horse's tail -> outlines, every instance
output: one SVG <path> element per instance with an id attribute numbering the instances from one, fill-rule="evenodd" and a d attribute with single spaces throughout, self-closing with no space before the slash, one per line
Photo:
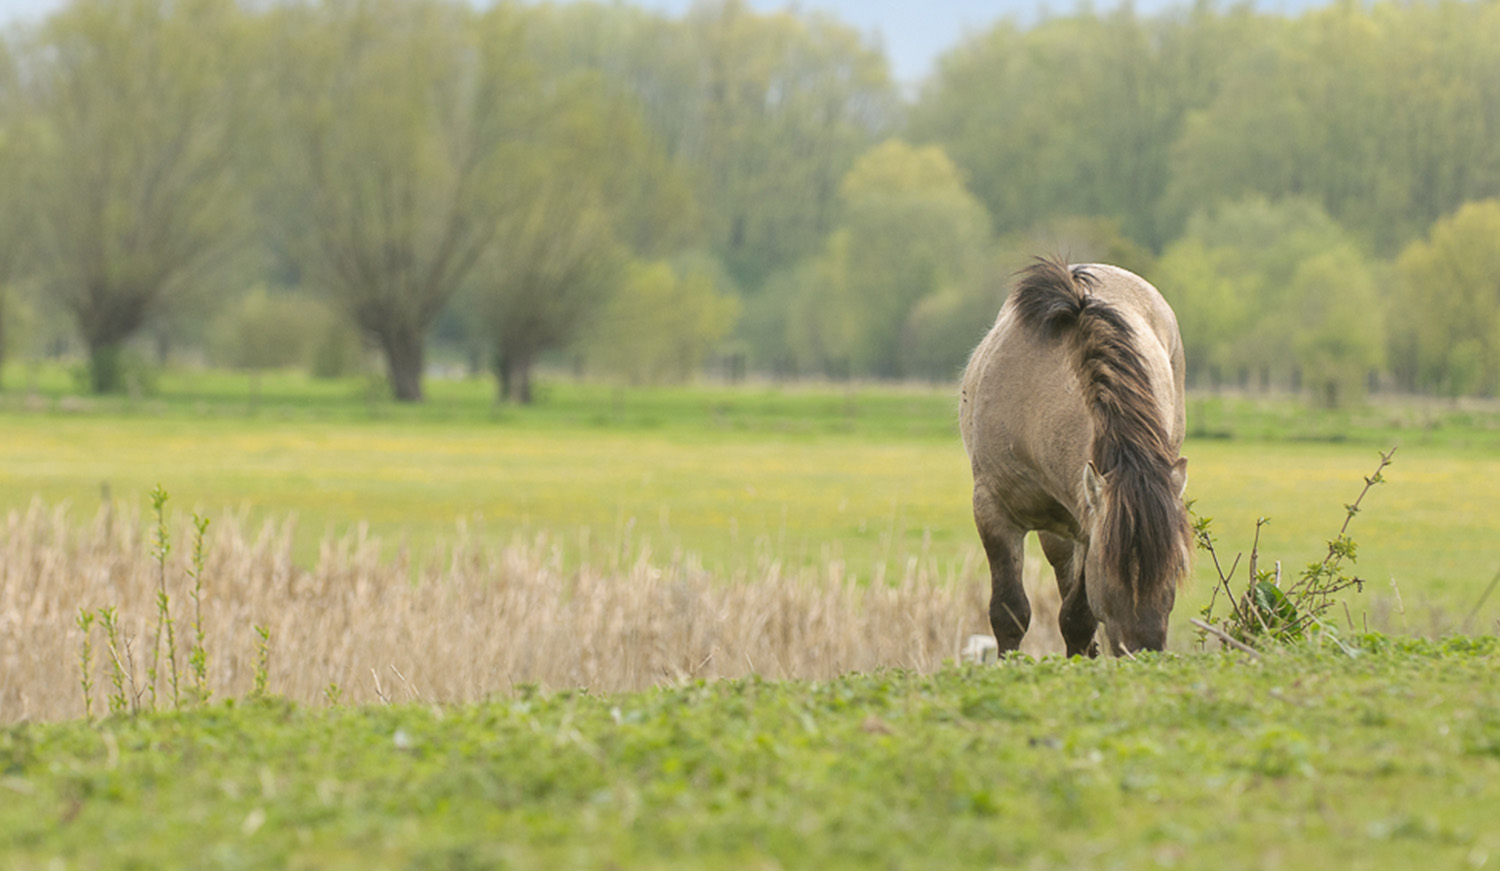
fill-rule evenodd
<path id="1" fill-rule="evenodd" d="M 1061 260 L 1038 258 L 1020 277 L 1013 291 L 1013 303 L 1023 324 L 1045 341 L 1066 341 L 1095 429 L 1090 460 L 1107 481 L 1108 518 L 1101 547 L 1123 581 L 1139 594 L 1141 587 L 1177 582 L 1186 572 L 1191 551 L 1190 525 L 1173 483 L 1172 469 L 1176 459 L 1134 331 L 1122 313 L 1091 293 L 1098 280 L 1085 266 L 1069 266 Z"/>

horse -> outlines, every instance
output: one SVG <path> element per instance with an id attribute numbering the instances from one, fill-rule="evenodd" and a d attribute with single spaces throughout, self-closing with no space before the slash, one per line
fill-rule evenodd
<path id="1" fill-rule="evenodd" d="M 1193 537 L 1184 502 L 1187 460 L 1179 455 L 1185 432 L 1183 348 L 1174 312 L 1154 286 L 1127 270 L 1103 264 L 1069 265 L 1064 260 L 1037 258 L 1016 280 L 991 329 L 973 353 L 962 378 L 959 425 L 973 473 L 973 515 L 990 568 L 992 592 L 988 618 L 1002 654 L 1017 649 L 1030 624 L 1031 607 L 1022 584 L 1023 541 L 1027 532 L 1037 531 L 1045 557 L 1054 568 L 1061 600 L 1059 625 L 1069 656 L 1098 656 L 1095 633 L 1102 621 L 1113 655 L 1164 648 L 1176 590 L 1190 567 Z"/>

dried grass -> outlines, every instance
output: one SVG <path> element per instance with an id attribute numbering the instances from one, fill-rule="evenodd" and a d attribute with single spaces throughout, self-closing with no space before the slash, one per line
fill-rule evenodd
<path id="1" fill-rule="evenodd" d="M 203 622 L 207 641 L 209 687 L 216 698 L 242 697 L 252 689 L 257 624 L 270 629 L 269 691 L 302 703 L 320 703 L 331 684 L 344 704 L 415 700 L 448 704 L 507 693 L 523 683 L 612 693 L 689 680 L 743 677 L 818 679 L 889 666 L 927 672 L 954 658 L 969 634 L 987 633 L 987 571 L 976 547 L 943 568 L 931 555 L 910 557 L 900 578 L 869 581 L 837 561 L 805 573 L 791 573 L 770 558 L 731 577 L 712 577 L 689 555 L 655 559 L 644 541 L 627 542 L 602 564 L 566 565 L 563 540 L 547 534 L 497 547 L 461 528 L 440 558 L 413 567 L 405 557 L 383 558 L 380 542 L 363 534 L 323 541 L 315 568 L 299 568 L 292 559 L 295 522 L 290 519 L 251 530 L 243 516 L 214 517 L 204 578 Z M 64 508 L 35 504 L 7 516 L 0 554 L 0 721 L 72 719 L 85 713 L 77 658 L 82 635 L 74 621 L 81 608 L 115 607 L 133 647 L 137 681 L 142 683 L 156 612 L 156 565 L 150 553 L 151 523 L 140 511 L 106 509 L 80 523 Z M 1063 649 L 1056 628 L 1057 592 L 1032 562 L 1025 573 L 1036 609 L 1024 650 L 1035 655 Z M 168 571 L 173 615 L 181 628 L 192 622 L 187 578 L 189 523 L 173 522 L 174 549 Z M 109 686 L 99 637 L 95 637 L 94 711 L 104 711 Z"/>

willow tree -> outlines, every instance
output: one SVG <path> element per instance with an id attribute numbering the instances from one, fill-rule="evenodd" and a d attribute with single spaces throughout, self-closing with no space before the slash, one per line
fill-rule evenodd
<path id="1" fill-rule="evenodd" d="M 620 283 L 630 256 L 669 250 L 687 234 L 682 222 L 693 213 L 688 189 L 642 121 L 637 101 L 594 73 L 550 70 L 543 120 L 532 126 L 529 145 L 515 158 L 512 191 L 495 242 L 474 279 L 474 305 L 493 349 L 500 399 L 531 401 L 531 371 L 542 354 L 563 349 L 584 337 Z"/>
<path id="2" fill-rule="evenodd" d="M 316 4 L 283 10 L 279 43 L 287 49 L 282 95 L 285 168 L 279 212 L 284 243 L 304 271 L 304 279 L 322 288 L 384 354 L 391 391 L 399 401 L 421 401 L 426 333 L 493 243 L 502 218 L 513 199 L 509 186 L 519 134 L 530 126 L 525 106 L 531 92 L 521 45 L 520 13 L 507 3 L 480 14 L 457 0 L 325 0 Z"/>
<path id="3" fill-rule="evenodd" d="M 122 389 L 121 346 L 147 322 L 205 283 L 206 276 L 226 262 L 226 254 L 243 239 L 244 196 L 237 182 L 234 154 L 243 121 L 238 55 L 241 14 L 232 0 L 76 0 L 20 41 L 12 148 L 25 178 L 12 198 L 24 204 L 39 279 L 72 318 L 88 349 L 90 383 L 97 393 Z"/>

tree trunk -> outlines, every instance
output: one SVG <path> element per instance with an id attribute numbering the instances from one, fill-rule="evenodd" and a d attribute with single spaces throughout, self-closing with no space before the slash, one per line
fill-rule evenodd
<path id="1" fill-rule="evenodd" d="M 504 352 L 497 352 L 495 359 L 495 373 L 497 378 L 498 396 L 500 402 L 514 402 L 525 405 L 531 404 L 533 400 L 531 377 L 532 362 L 528 356 Z"/>
<path id="2" fill-rule="evenodd" d="M 91 391 L 97 395 L 120 393 L 124 388 L 123 348 L 119 340 L 89 340 L 89 355 L 88 368 Z"/>
<path id="3" fill-rule="evenodd" d="M 532 367 L 529 361 L 522 361 L 513 368 L 510 374 L 512 384 L 508 391 L 511 396 L 521 405 L 530 405 L 533 401 L 531 371 Z"/>
<path id="4" fill-rule="evenodd" d="M 415 331 L 399 330 L 380 335 L 380 342 L 387 364 L 388 379 L 394 398 L 400 402 L 416 403 L 424 400 L 422 381 L 425 351 L 422 334 Z"/>
<path id="5" fill-rule="evenodd" d="M 497 402 L 501 404 L 507 403 L 512 399 L 509 392 L 510 384 L 509 375 L 511 363 L 507 355 L 498 351 L 494 356 L 493 367 L 497 385 Z"/>

